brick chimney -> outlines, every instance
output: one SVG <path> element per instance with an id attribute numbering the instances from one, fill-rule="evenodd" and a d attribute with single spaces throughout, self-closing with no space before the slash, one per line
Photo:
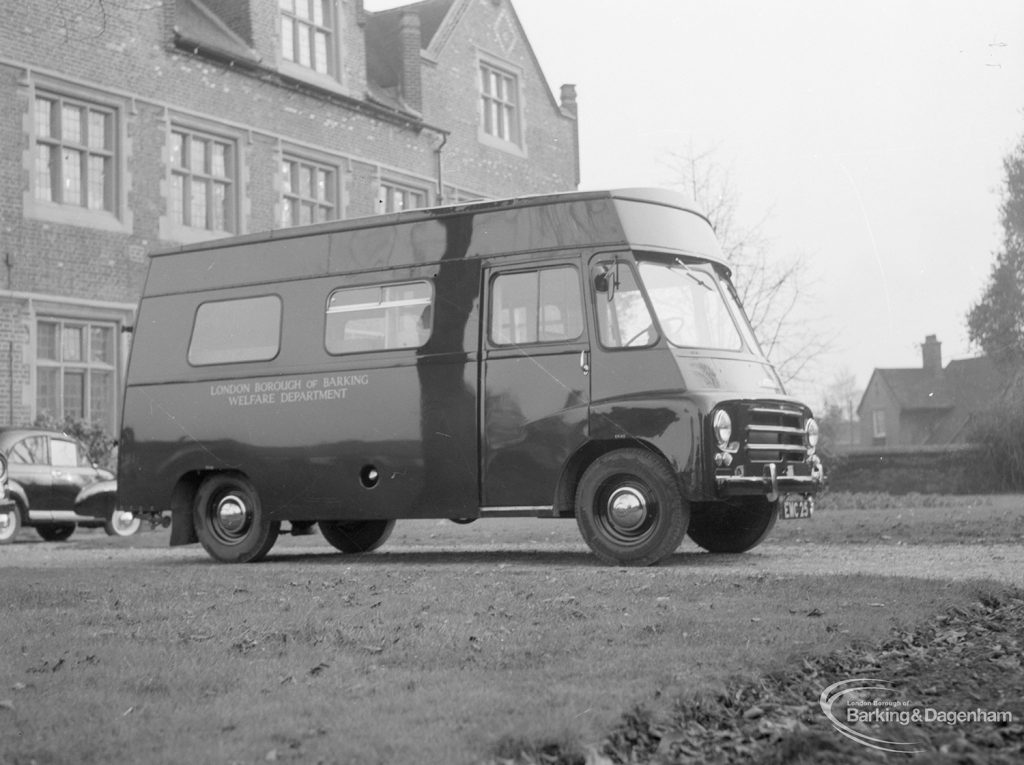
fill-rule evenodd
<path id="1" fill-rule="evenodd" d="M 419 14 L 414 11 L 406 11 L 402 13 L 400 31 L 402 66 L 402 93 L 405 104 L 417 112 L 422 112 L 422 103 L 421 34 Z"/>
<path id="2" fill-rule="evenodd" d="M 938 374 L 942 372 L 941 344 L 937 339 L 936 334 L 926 336 L 925 340 L 921 347 L 922 349 L 922 360 L 923 368 L 933 374 Z"/>
<path id="3" fill-rule="evenodd" d="M 578 111 L 576 86 L 573 84 L 563 84 L 561 87 L 561 109 L 576 118 Z"/>

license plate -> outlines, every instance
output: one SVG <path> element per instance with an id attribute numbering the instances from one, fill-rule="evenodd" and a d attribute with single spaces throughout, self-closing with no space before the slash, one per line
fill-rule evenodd
<path id="1" fill-rule="evenodd" d="M 813 498 L 793 495 L 787 495 L 780 505 L 779 514 L 779 518 L 783 520 L 802 519 L 812 517 L 813 511 Z"/>

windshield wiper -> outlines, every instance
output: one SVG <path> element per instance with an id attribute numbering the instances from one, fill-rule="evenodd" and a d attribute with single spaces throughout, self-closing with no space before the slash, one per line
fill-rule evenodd
<path id="1" fill-rule="evenodd" d="M 712 287 L 708 285 L 684 262 L 680 258 L 675 258 L 674 262 L 680 267 L 696 282 L 701 286 L 710 291 L 714 291 Z"/>

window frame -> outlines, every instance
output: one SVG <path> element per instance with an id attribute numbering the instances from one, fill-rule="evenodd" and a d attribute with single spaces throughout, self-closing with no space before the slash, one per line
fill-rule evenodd
<path id="1" fill-rule="evenodd" d="M 59 421 L 67 417 L 78 417 L 88 422 L 102 423 L 115 433 L 117 415 L 120 360 L 119 329 L 117 322 L 90 318 L 75 318 L 45 315 L 37 317 L 34 327 L 34 358 L 33 362 L 34 404 L 37 413 L 48 412 Z M 67 386 L 69 375 L 80 376 L 82 388 L 76 394 L 80 401 L 80 411 L 68 412 L 69 394 Z M 81 330 L 80 358 L 67 358 L 68 330 Z M 106 360 L 96 358 L 95 330 L 106 331 L 109 344 Z M 42 353 L 43 325 L 54 327 L 53 344 L 53 358 Z M 41 387 L 48 377 L 54 389 L 44 397 Z M 102 393 L 102 402 L 96 395 Z M 104 379 L 107 390 L 102 389 Z"/>
<path id="2" fill-rule="evenodd" d="M 423 209 L 431 205 L 430 193 L 426 188 L 383 177 L 378 183 L 377 190 L 377 198 L 375 202 L 375 210 L 377 214 L 388 214 L 417 209 Z M 422 204 L 408 204 L 407 199 L 412 196 L 416 196 L 422 199 Z M 399 208 L 393 204 L 395 194 L 401 195 L 403 205 Z"/>
<path id="3" fill-rule="evenodd" d="M 284 6 L 289 5 L 293 10 L 298 3 L 320 2 L 322 0 L 278 0 L 275 14 L 276 54 L 278 71 L 283 75 L 337 93 L 346 93 L 346 83 L 347 77 L 342 53 L 345 11 L 337 0 L 323 0 L 324 18 L 321 24 L 317 22 L 311 13 L 308 19 L 301 18 L 293 11 Z M 300 38 L 300 24 L 310 30 L 320 30 L 326 37 L 323 53 L 326 71 L 319 70 L 302 62 L 297 48 Z M 316 48 L 315 39 L 310 48 L 310 63 L 315 63 Z M 290 27 L 291 44 L 285 42 L 289 34 Z"/>
<path id="4" fill-rule="evenodd" d="M 246 295 L 212 299 L 200 302 L 193 313 L 192 326 L 186 351 L 186 360 L 190 367 L 201 368 L 216 366 L 271 362 L 280 355 L 282 346 L 284 315 L 283 298 L 274 292 L 256 295 Z M 252 351 L 247 355 L 238 356 L 246 350 L 237 348 L 233 349 L 234 357 L 219 356 L 211 360 L 206 360 L 206 356 L 200 356 L 201 361 L 193 358 L 201 353 L 209 355 L 218 352 L 216 348 L 212 350 L 208 348 L 196 348 L 197 335 L 200 328 L 200 315 L 206 306 L 223 306 L 248 302 L 252 303 L 265 300 L 275 300 L 277 311 L 273 354 L 266 351 L 257 354 Z M 251 346 L 254 350 L 268 346 Z"/>
<path id="5" fill-rule="evenodd" d="M 197 232 L 206 237 L 227 236 L 242 233 L 240 223 L 240 208 L 241 194 L 239 141 L 234 138 L 183 122 L 172 121 L 168 129 L 167 196 L 167 219 L 173 230 Z M 193 220 L 196 198 L 193 188 L 198 180 L 205 193 L 204 210 L 206 220 L 203 225 L 196 225 Z M 212 193 L 217 186 L 225 187 L 223 214 L 224 228 L 216 228 L 216 195 Z M 218 146 L 225 147 L 224 160 L 225 170 L 223 175 L 217 174 L 213 167 L 215 163 L 212 149 Z M 193 169 L 194 146 L 197 142 L 204 144 L 202 170 Z M 175 136 L 183 137 L 180 160 L 175 161 Z M 182 178 L 180 205 L 176 203 L 176 177 Z"/>
<path id="6" fill-rule="evenodd" d="M 297 226 L 340 219 L 341 208 L 339 179 L 340 174 L 338 165 L 300 153 L 285 149 L 281 152 L 279 180 L 281 184 L 280 207 L 276 223 L 283 228 L 289 228 Z M 300 183 L 297 190 L 294 175 L 300 178 L 303 168 L 312 169 L 315 178 L 323 171 L 328 177 L 324 185 L 327 195 L 327 199 L 322 199 L 303 195 Z M 302 209 L 314 209 L 313 219 L 304 223 L 301 218 Z M 294 177 L 288 178 L 285 172 L 285 165 L 294 165 L 288 175 Z M 320 210 L 328 211 L 326 216 L 321 218 L 315 213 Z M 290 208 L 291 222 L 286 222 L 285 217 Z M 319 185 L 314 181 L 313 185 L 314 191 Z"/>
<path id="7" fill-rule="evenodd" d="M 329 292 L 324 311 L 324 348 L 327 354 L 334 357 L 366 353 L 374 353 L 415 350 L 423 348 L 433 335 L 436 298 L 436 290 L 433 280 L 429 278 L 415 278 L 392 282 L 375 282 L 367 284 L 338 287 Z M 426 334 L 414 344 L 388 344 L 388 327 L 385 327 L 385 339 L 382 347 L 347 349 L 342 347 L 345 337 L 343 331 L 338 341 L 332 341 L 330 315 L 377 311 L 385 312 L 382 320 L 388 325 L 397 324 L 402 317 L 402 308 L 412 308 L 418 310 L 422 319 L 424 312 L 429 310 L 430 326 L 425 327 Z M 332 303 L 336 295 L 347 292 L 354 292 L 377 290 L 379 295 L 377 304 L 363 303 L 332 307 Z M 429 299 L 413 298 L 388 300 L 387 291 L 414 285 L 426 285 L 429 289 Z"/>
<path id="8" fill-rule="evenodd" d="M 598 342 L 603 349 L 611 352 L 630 351 L 652 348 L 660 342 L 661 336 L 654 308 L 645 289 L 636 264 L 633 260 L 627 260 L 625 254 L 601 254 L 593 260 L 591 268 L 592 282 L 608 268 L 619 269 L 618 274 L 613 274 L 612 278 L 622 282 L 622 268 L 626 271 L 633 284 L 647 318 L 650 329 L 650 335 L 644 344 L 629 345 L 625 343 L 629 338 L 618 337 L 619 344 L 612 344 L 614 334 L 621 332 L 622 326 L 615 306 L 602 306 L 601 301 L 612 303 L 608 299 L 608 293 L 592 289 Z M 607 309 L 616 313 L 615 327 L 608 321 Z M 622 293 L 621 288 L 616 290 L 612 300 Z"/>
<path id="9" fill-rule="evenodd" d="M 872 430 L 873 438 L 882 439 L 887 437 L 886 426 L 886 413 L 885 409 L 874 409 L 872 412 Z"/>
<path id="10" fill-rule="evenodd" d="M 24 84 L 25 110 L 22 123 L 25 139 L 22 152 L 22 169 L 28 182 L 22 187 L 24 217 L 121 233 L 131 232 L 133 227 L 132 214 L 126 199 L 130 181 L 127 169 L 130 144 L 125 137 L 125 122 L 128 112 L 123 98 L 92 88 L 66 82 L 50 76 L 33 73 Z M 70 202 L 59 194 L 55 197 L 52 178 L 54 173 L 60 173 L 60 187 L 64 186 L 64 152 L 58 149 L 65 144 L 73 151 L 85 151 L 85 172 L 79 174 L 79 187 L 84 190 L 85 204 Z M 61 136 L 64 111 L 62 103 L 85 110 L 84 143 L 77 143 Z M 104 165 L 103 203 L 97 207 L 88 207 L 90 170 L 88 160 L 89 156 L 102 158 Z M 57 169 L 50 170 L 49 193 L 44 196 L 40 182 L 41 147 L 56 148 L 61 157 Z M 89 114 L 104 114 L 108 121 L 105 131 L 106 145 L 102 147 L 88 147 Z M 56 126 L 48 125 L 44 136 L 37 105 L 40 100 L 54 101 L 50 114 L 57 110 Z"/>
<path id="11" fill-rule="evenodd" d="M 561 344 L 581 342 L 587 336 L 587 324 L 585 302 L 585 291 L 582 284 L 580 267 L 573 263 L 553 263 L 535 267 L 494 271 L 488 280 L 488 294 L 487 341 L 490 347 L 496 349 L 505 349 L 526 346 L 538 346 L 543 347 Z M 533 324 L 535 339 L 501 341 L 495 334 L 497 311 L 501 309 L 496 298 L 496 286 L 499 280 L 506 277 L 516 277 L 530 274 L 536 277 L 536 314 L 533 318 Z M 579 327 L 578 333 L 574 335 L 542 340 L 542 311 L 545 306 L 541 300 L 544 291 L 541 281 L 541 273 L 557 270 L 570 271 L 575 277 L 577 302 L 575 306 L 578 310 L 576 317 Z M 561 320 L 567 324 L 572 311 L 563 315 Z M 515 317 L 510 315 L 509 320 L 513 325 L 516 321 Z M 573 308 L 567 303 L 562 303 L 563 308 Z M 530 326 L 527 319 L 526 326 Z"/>
<path id="12" fill-rule="evenodd" d="M 514 65 L 479 52 L 477 58 L 476 71 L 478 122 L 478 140 L 483 144 L 522 156 L 526 154 L 526 142 L 525 101 L 522 70 Z M 496 80 L 502 83 L 501 92 L 492 92 L 491 87 Z"/>

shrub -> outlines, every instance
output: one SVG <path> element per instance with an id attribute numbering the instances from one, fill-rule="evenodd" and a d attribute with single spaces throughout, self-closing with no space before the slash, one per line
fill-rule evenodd
<path id="1" fill-rule="evenodd" d="M 60 420 L 48 413 L 41 413 L 34 422 L 34 426 L 47 429 L 60 431 L 81 441 L 87 448 L 91 461 L 101 467 L 111 470 L 116 470 L 115 441 L 103 426 L 80 418 L 68 417 Z"/>
<path id="2" fill-rule="evenodd" d="M 994 491 L 1024 491 L 1024 409 L 1018 405 L 1009 406 L 1003 405 L 975 418 L 967 437 L 978 451 L 977 469 L 981 472 Z"/>

